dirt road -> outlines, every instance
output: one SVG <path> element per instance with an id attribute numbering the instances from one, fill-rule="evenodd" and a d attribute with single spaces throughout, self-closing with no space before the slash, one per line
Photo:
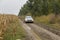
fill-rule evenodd
<path id="1" fill-rule="evenodd" d="M 41 27 L 35 24 L 29 24 L 23 23 L 21 20 L 20 22 L 22 26 L 25 30 L 27 32 L 28 38 L 27 40 L 60 40 L 60 36 L 57 35 Z"/>
<path id="2" fill-rule="evenodd" d="M 40 23 L 34 23 L 45 29 L 52 32 L 53 33 L 60 36 L 60 29 L 52 28 L 55 26 L 52 26 Z"/>
<path id="3" fill-rule="evenodd" d="M 27 33 L 27 37 L 29 37 L 25 40 L 41 40 L 39 36 L 37 35 L 36 34 L 29 26 L 21 21 L 20 22 L 22 26 L 25 30 Z"/>
<path id="4" fill-rule="evenodd" d="M 42 36 L 40 37 L 44 40 L 60 40 L 60 36 L 57 35 L 41 27 L 35 24 L 28 24 L 35 32 L 37 35 Z"/>

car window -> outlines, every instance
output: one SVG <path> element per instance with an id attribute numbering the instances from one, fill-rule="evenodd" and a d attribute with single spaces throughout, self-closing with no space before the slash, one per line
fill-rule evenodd
<path id="1" fill-rule="evenodd" d="M 26 16 L 26 18 L 33 18 L 30 16 Z"/>

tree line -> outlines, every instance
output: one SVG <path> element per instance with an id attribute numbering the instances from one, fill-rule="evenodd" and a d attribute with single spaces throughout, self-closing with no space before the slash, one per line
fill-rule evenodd
<path id="1" fill-rule="evenodd" d="M 51 13 L 52 13 L 56 15 L 60 14 L 60 0 L 28 0 L 26 3 L 21 9 L 19 13 L 19 15 L 24 15 L 31 14 L 32 16 L 36 16 L 47 15 Z"/>

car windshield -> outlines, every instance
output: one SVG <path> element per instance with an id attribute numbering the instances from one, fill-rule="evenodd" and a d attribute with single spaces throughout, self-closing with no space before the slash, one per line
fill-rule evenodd
<path id="1" fill-rule="evenodd" d="M 26 16 L 26 18 L 33 18 L 30 16 Z"/>

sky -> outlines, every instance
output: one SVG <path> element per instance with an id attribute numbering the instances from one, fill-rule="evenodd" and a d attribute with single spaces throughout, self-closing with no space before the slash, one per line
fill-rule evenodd
<path id="1" fill-rule="evenodd" d="M 11 14 L 18 15 L 19 12 L 21 8 L 26 2 L 28 0 L 0 0 L 0 14 Z"/>

